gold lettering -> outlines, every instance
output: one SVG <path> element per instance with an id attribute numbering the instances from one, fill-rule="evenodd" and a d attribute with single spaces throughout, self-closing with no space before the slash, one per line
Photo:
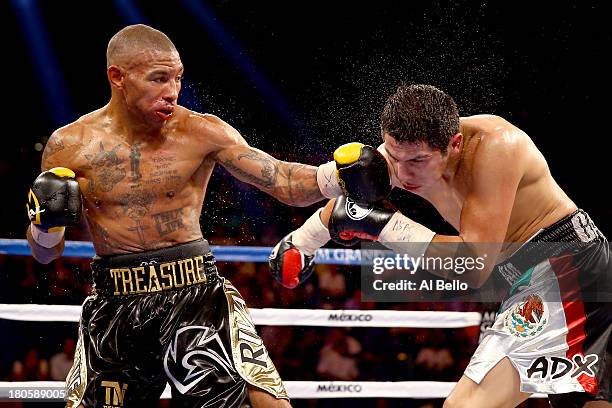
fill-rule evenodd
<path id="1" fill-rule="evenodd" d="M 113 381 L 101 381 L 101 386 L 105 387 L 105 404 L 111 406 L 123 406 L 125 393 L 127 389 L 128 383 L 121 385 L 117 382 Z M 112 393 L 112 405 L 111 405 L 111 391 Z"/>
<path id="2" fill-rule="evenodd" d="M 135 293 L 146 293 L 147 291 L 147 287 L 141 288 L 140 285 L 141 282 L 144 282 L 144 268 L 145 267 L 141 266 L 139 267 L 135 267 L 131 269 L 134 271 L 136 289 Z M 142 277 L 139 276 L 140 272 L 142 275 Z"/>
<path id="3" fill-rule="evenodd" d="M 192 257 L 184 260 L 185 270 L 185 274 L 187 278 L 188 284 L 190 285 L 198 282 L 198 281 L 195 274 L 195 270 Z M 190 275 L 191 277 L 193 279 L 190 279 Z"/>
<path id="4" fill-rule="evenodd" d="M 164 282 L 162 282 L 162 289 L 169 289 L 173 287 L 173 279 L 172 275 L 174 275 L 175 263 L 176 262 L 171 262 L 169 263 L 164 263 L 160 264 L 160 271 L 162 279 L 168 279 L 168 283 Z M 172 269 L 172 274 L 168 273 L 168 274 L 164 273 L 164 268 L 171 269 Z"/>
<path id="5" fill-rule="evenodd" d="M 186 274 L 191 274 L 193 282 L 194 285 L 198 282 L 198 278 L 193 258 L 190 258 L 185 261 L 185 268 Z"/>
<path id="6" fill-rule="evenodd" d="M 161 289 L 159 281 L 157 275 L 157 273 L 153 265 L 150 265 L 149 268 L 149 285 L 148 283 L 149 292 L 156 292 L 161 291 Z M 152 287 L 154 283 L 155 287 Z"/>
<path id="7" fill-rule="evenodd" d="M 121 273 L 122 269 L 110 269 L 110 273 L 111 275 L 114 279 L 114 284 L 115 288 L 114 295 L 119 295 L 120 293 L 119 289 L 118 278 Z"/>
<path id="8" fill-rule="evenodd" d="M 111 391 L 113 390 L 115 382 L 107 381 L 102 381 L 101 384 L 105 389 L 105 403 L 110 405 L 111 401 Z"/>
<path id="9" fill-rule="evenodd" d="M 198 256 L 194 258 L 193 257 L 196 267 L 196 269 L 198 278 L 197 282 L 199 283 L 208 281 L 207 280 L 207 276 L 206 276 L 203 264 L 204 264 L 203 256 Z"/>
<path id="10" fill-rule="evenodd" d="M 121 270 L 123 285 L 123 295 L 134 292 L 132 277 L 131 273 L 131 269 L 127 268 L 126 268 L 121 269 Z M 127 289 L 127 285 L 129 283 L 130 288 L 129 292 Z M 128 279 L 126 279 L 126 271 L 127 273 Z"/>
<path id="11" fill-rule="evenodd" d="M 171 263 L 173 264 L 173 267 L 174 287 L 177 288 L 183 287 L 185 285 L 185 281 L 184 274 L 181 261 L 179 261 L 179 271 L 181 280 L 180 284 L 178 283 L 176 271 L 174 267 L 175 262 Z"/>
<path id="12" fill-rule="evenodd" d="M 203 256 L 196 256 L 198 257 L 182 259 L 177 261 L 162 263 L 158 265 L 149 265 L 148 278 L 148 284 L 146 284 L 146 266 L 142 266 L 130 268 L 120 268 L 110 269 L 110 275 L 114 282 L 114 295 L 123 295 L 139 293 L 156 292 L 168 289 L 178 288 L 208 281 L 205 268 L 205 262 Z M 158 276 L 158 271 L 161 276 Z M 120 278 L 122 283 L 119 283 Z M 178 269 L 176 266 L 178 262 Z"/>
<path id="13" fill-rule="evenodd" d="M 178 260 L 177 263 L 179 267 L 179 270 L 181 274 L 181 276 L 185 277 L 183 265 L 185 261 L 186 260 L 180 259 L 182 260 Z M 189 276 L 187 276 L 187 285 L 188 287 L 191 283 L 189 279 Z"/>
<path id="14" fill-rule="evenodd" d="M 115 392 L 115 395 L 118 399 L 118 404 L 121 406 L 123 406 L 125 393 L 127 389 L 128 385 L 126 382 L 125 385 L 124 383 L 120 389 L 117 385 Z"/>

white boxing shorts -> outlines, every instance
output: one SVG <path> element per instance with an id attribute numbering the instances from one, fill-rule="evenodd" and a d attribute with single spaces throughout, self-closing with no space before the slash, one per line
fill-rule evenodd
<path id="1" fill-rule="evenodd" d="M 584 402 L 592 400 L 609 400 L 612 363 L 610 338 L 612 331 L 612 259 L 607 240 L 596 227 L 584 211 L 579 210 L 542 231 L 506 261 L 496 267 L 495 273 L 501 274 L 511 286 L 507 298 L 502 304 L 494 324 L 486 330 L 480 344 L 465 371 L 466 376 L 477 383 L 481 382 L 489 371 L 506 356 L 520 375 L 520 390 L 529 393 L 547 393 L 553 407 L 582 406 Z"/>

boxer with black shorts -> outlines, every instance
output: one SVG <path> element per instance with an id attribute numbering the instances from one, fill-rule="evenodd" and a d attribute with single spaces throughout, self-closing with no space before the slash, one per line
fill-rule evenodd
<path id="1" fill-rule="evenodd" d="M 289 205 L 304 206 L 332 196 L 325 185 L 330 176 L 313 166 L 280 161 L 250 146 L 234 128 L 215 116 L 193 112 L 177 104 L 184 69 L 175 46 L 166 35 L 145 25 L 127 26 L 112 37 L 107 47 L 107 75 L 111 88 L 110 103 L 53 132 L 44 150 L 41 175 L 37 178 L 28 197 L 28 212 L 31 224 L 26 233 L 35 259 L 46 264 L 63 254 L 64 226 L 78 224 L 82 201 L 97 256 L 92 263 L 95 291 L 83 304 L 75 363 L 67 379 L 68 407 L 147 407 L 155 404 L 168 381 L 177 407 L 245 407 L 272 407 L 289 406 L 286 390 L 253 324 L 244 300 L 235 288 L 217 273 L 213 256 L 202 236 L 199 221 L 206 189 L 215 164 L 221 164 L 235 177 L 251 184 Z"/>
<path id="2" fill-rule="evenodd" d="M 459 118 L 457 106 L 451 97 L 434 87 L 425 85 L 402 85 L 387 101 L 381 117 L 381 127 L 384 143 L 377 149 L 356 143 L 341 146 L 334 154 L 335 161 L 322 166 L 337 167 L 340 186 L 347 196 L 331 201 L 276 246 L 270 260 L 271 271 L 284 286 L 293 287 L 309 276 L 313 252 L 333 237 L 336 242 L 353 244 L 362 239 L 376 240 L 397 252 L 418 256 L 454 257 L 466 255 L 484 260 L 482 266 L 460 274 L 450 270 L 428 270 L 443 277 L 462 281 L 480 288 L 493 272 L 507 280 L 509 290 L 493 326 L 487 330 L 465 372 L 445 402 L 444 407 L 515 407 L 535 392 L 547 393 L 553 407 L 610 407 L 612 312 L 612 257 L 607 240 L 584 211 L 580 210 L 554 180 L 544 158 L 528 135 L 502 118 L 490 114 Z M 398 212 L 390 211 L 375 203 L 389 193 L 389 186 L 405 189 L 428 200 L 457 231 L 457 235 L 438 234 Z"/>

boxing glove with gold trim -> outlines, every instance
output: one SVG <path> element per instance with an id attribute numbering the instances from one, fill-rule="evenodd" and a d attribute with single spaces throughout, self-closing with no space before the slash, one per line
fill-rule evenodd
<path id="1" fill-rule="evenodd" d="M 391 180 L 388 165 L 384 156 L 374 147 L 360 143 L 353 142 L 341 146 L 336 149 L 334 153 L 334 159 L 336 164 L 338 181 L 345 195 L 356 202 L 364 204 L 373 203 L 386 198 L 389 194 L 391 190 Z"/>
<path id="2" fill-rule="evenodd" d="M 31 230 L 34 241 L 48 248 L 55 246 L 60 242 L 63 236 L 65 226 L 75 225 L 79 224 L 82 211 L 82 200 L 78 183 L 75 179 L 75 174 L 72 170 L 62 167 L 57 167 L 41 173 L 35 180 L 28 194 L 28 200 L 26 205 L 27 213 L 32 225 Z"/>

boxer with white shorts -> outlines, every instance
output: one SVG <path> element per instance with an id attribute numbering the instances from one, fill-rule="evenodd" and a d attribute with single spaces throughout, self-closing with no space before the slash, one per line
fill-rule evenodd
<path id="1" fill-rule="evenodd" d="M 362 239 L 376 240 L 397 252 L 414 251 L 416 242 L 423 252 L 414 255 L 456 256 L 457 247 L 474 257 L 486 255 L 480 266 L 460 275 L 452 271 L 430 271 L 446 278 L 458 279 L 474 287 L 481 287 L 493 272 L 508 279 L 510 290 L 494 325 L 487 333 L 466 371 L 445 402 L 444 407 L 515 407 L 535 392 L 548 393 L 551 403 L 557 407 L 610 407 L 610 338 L 612 323 L 610 308 L 611 259 L 607 241 L 585 212 L 580 210 L 553 179 L 545 159 L 528 135 L 504 119 L 493 115 L 459 117 L 457 106 L 451 97 L 434 87 L 426 85 L 402 85 L 388 98 L 381 117 L 383 144 L 377 149 L 354 142 L 337 149 L 324 174 L 337 173 L 338 187 L 346 196 L 330 202 L 297 230 L 288 235 L 275 247 L 270 262 L 272 273 L 284 286 L 292 287 L 307 278 L 311 270 L 314 251 L 332 238 L 338 243 L 353 244 Z M 379 203 L 386 195 L 389 185 L 409 191 L 426 199 L 458 231 L 456 235 L 440 235 L 400 213 L 383 208 Z M 565 243 L 560 252 L 532 251 L 529 246 L 544 243 L 555 248 L 559 242 Z"/>

